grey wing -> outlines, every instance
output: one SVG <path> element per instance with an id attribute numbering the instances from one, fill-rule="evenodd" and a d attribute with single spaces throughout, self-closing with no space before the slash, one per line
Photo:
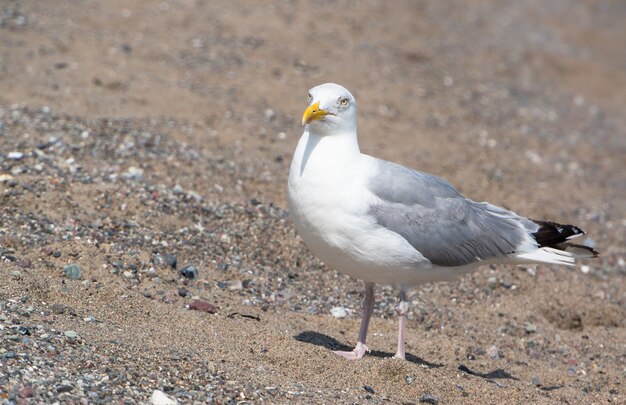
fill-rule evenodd
<path id="1" fill-rule="evenodd" d="M 369 180 L 368 189 L 378 197 L 379 201 L 370 207 L 370 213 L 380 225 L 401 235 L 417 250 L 435 265 L 444 266 L 459 266 L 494 257 L 503 257 L 516 252 L 522 246 L 529 243 L 529 234 L 537 230 L 538 226 L 531 221 L 502 208 L 485 203 L 477 203 L 465 198 L 444 180 L 431 175 L 411 170 L 389 162 L 377 160 L 378 174 Z"/>

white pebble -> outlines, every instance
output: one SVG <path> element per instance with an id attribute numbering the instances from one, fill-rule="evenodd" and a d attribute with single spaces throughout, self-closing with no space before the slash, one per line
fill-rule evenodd
<path id="1" fill-rule="evenodd" d="M 581 269 L 581 270 L 584 274 L 588 274 L 590 272 L 591 268 L 587 265 L 582 265 L 580 269 Z"/>
<path id="2" fill-rule="evenodd" d="M 10 159 L 15 160 L 19 160 L 23 158 L 24 156 L 23 152 L 13 151 L 8 153 L 7 158 Z"/>
<path id="3" fill-rule="evenodd" d="M 150 399 L 151 404 L 156 405 L 175 405 L 178 403 L 177 400 L 173 399 L 160 390 L 154 390 L 152 395 Z"/>
<path id="4" fill-rule="evenodd" d="M 348 314 L 348 312 L 345 308 L 341 307 L 335 307 L 330 310 L 332 316 L 338 319 L 346 318 Z"/>

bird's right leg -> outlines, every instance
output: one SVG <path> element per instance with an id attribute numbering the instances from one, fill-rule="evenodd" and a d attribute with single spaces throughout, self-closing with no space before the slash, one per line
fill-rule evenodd
<path id="1" fill-rule="evenodd" d="M 334 353 L 349 360 L 356 360 L 362 358 L 366 352 L 370 352 L 366 344 L 366 339 L 370 320 L 373 312 L 374 302 L 374 283 L 365 282 L 365 297 L 363 301 L 363 311 L 358 343 L 353 351 L 335 351 Z"/>

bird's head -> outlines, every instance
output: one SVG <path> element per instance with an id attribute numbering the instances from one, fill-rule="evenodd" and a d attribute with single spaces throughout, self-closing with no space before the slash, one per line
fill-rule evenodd
<path id="1" fill-rule="evenodd" d="M 318 134 L 328 134 L 347 131 L 354 131 L 356 128 L 356 101 L 350 92 L 342 86 L 332 83 L 326 83 L 310 89 L 308 95 L 308 106 L 303 115 L 302 120 L 302 126 L 309 125 L 309 129 Z"/>

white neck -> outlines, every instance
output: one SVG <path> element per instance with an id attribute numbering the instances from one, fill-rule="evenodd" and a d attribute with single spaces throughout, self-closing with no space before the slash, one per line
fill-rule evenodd
<path id="1" fill-rule="evenodd" d="M 309 173 L 315 173 L 319 174 L 324 173 L 340 176 L 348 167 L 352 166 L 361 155 L 357 140 L 356 127 L 352 130 L 339 133 L 327 134 L 318 134 L 320 133 L 310 126 L 305 131 L 301 138 L 295 153 L 293 164 L 297 160 L 298 167 L 293 167 L 302 177 Z"/>

